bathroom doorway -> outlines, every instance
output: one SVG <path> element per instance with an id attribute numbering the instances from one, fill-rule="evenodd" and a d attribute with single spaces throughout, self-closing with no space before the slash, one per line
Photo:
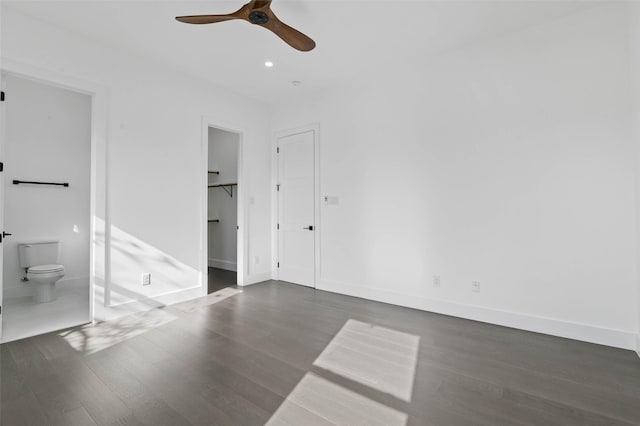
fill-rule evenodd
<path id="1" fill-rule="evenodd" d="M 207 188 L 207 293 L 209 294 L 230 286 L 236 286 L 238 282 L 238 224 L 239 190 L 238 186 L 239 170 L 240 134 L 213 127 L 208 127 Z"/>
<path id="2" fill-rule="evenodd" d="M 53 85 L 12 73 L 3 73 L 2 80 L 5 94 L 2 143 L 4 170 L 4 202 L 2 206 L 4 217 L 4 230 L 12 234 L 3 240 L 2 272 L 3 320 L 2 341 L 5 342 L 86 323 L 91 321 L 91 236 L 93 231 L 91 221 L 92 173 L 92 95 Z M 42 297 L 41 285 L 50 285 L 52 292 L 51 297 Z"/>

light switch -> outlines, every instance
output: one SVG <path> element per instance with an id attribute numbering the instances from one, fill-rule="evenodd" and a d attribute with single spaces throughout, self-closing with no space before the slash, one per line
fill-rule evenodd
<path id="1" fill-rule="evenodd" d="M 325 206 L 326 205 L 338 205 L 339 203 L 339 197 L 335 196 L 324 196 L 323 198 Z"/>

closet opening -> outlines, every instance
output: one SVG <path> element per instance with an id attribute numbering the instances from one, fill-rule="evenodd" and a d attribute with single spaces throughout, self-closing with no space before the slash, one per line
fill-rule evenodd
<path id="1" fill-rule="evenodd" d="M 208 127 L 207 214 L 207 294 L 229 287 L 236 286 L 238 282 L 238 234 L 239 226 L 238 215 L 239 193 L 238 186 L 239 166 L 240 134 L 213 127 Z"/>

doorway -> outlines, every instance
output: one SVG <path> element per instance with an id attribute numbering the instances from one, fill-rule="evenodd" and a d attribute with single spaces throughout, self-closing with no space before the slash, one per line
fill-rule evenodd
<path id="1" fill-rule="evenodd" d="M 3 103 L 1 147 L 4 168 L 1 184 L 3 230 L 11 234 L 2 240 L 2 280 L 1 285 L 3 304 L 2 342 L 9 341 L 91 322 L 91 238 L 93 230 L 91 223 L 92 169 L 92 95 L 35 80 L 17 74 L 3 73 L 2 78 L 5 99 Z M 33 264 L 31 268 L 24 268 L 25 247 L 32 247 L 28 252 L 59 254 L 55 263 L 48 254 L 41 258 L 46 265 Z M 47 297 L 43 297 L 42 286 L 50 284 Z M 39 276 L 35 273 L 38 268 L 45 273 Z M 45 282 L 49 278 L 56 278 L 55 282 Z M 52 264 L 61 266 L 52 269 Z"/>
<path id="2" fill-rule="evenodd" d="M 276 228 L 277 236 L 277 263 L 278 279 L 284 281 L 311 287 L 316 287 L 317 259 L 319 244 L 317 220 L 319 216 L 317 198 L 318 190 L 318 158 L 317 127 L 280 133 L 276 138 L 277 148 L 277 189 L 278 211 Z"/>
<path id="3" fill-rule="evenodd" d="M 238 282 L 238 263 L 239 196 L 238 180 L 239 182 L 240 134 L 214 127 L 208 127 L 207 185 L 207 293 L 209 294 L 230 286 L 236 286 Z"/>

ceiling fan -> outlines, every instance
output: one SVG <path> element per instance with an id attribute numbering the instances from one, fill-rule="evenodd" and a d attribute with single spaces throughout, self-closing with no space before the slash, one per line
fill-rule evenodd
<path id="1" fill-rule="evenodd" d="M 235 12 L 223 15 L 207 15 L 181 16 L 175 17 L 178 21 L 191 24 L 207 24 L 221 22 L 230 20 L 241 19 L 263 27 L 271 31 L 292 47 L 301 51 L 310 51 L 316 46 L 315 42 L 310 38 L 304 34 L 280 21 L 273 12 L 270 7 L 272 0 L 252 0 Z"/>

